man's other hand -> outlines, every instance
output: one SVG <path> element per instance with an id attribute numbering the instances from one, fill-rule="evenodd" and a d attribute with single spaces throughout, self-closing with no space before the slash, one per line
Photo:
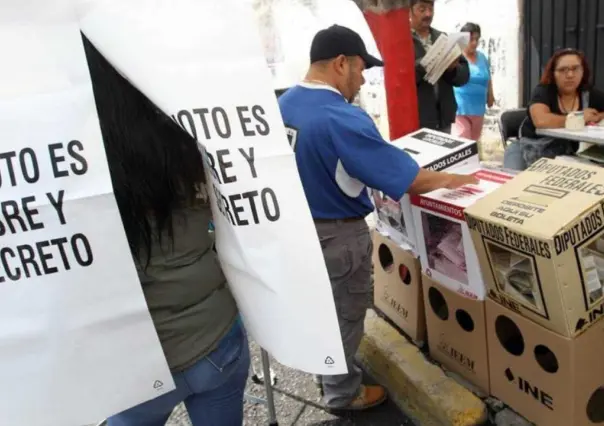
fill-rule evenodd
<path id="1" fill-rule="evenodd" d="M 469 175 L 449 174 L 448 176 L 449 178 L 446 185 L 446 189 L 455 189 L 461 187 L 465 185 L 475 185 L 479 184 L 480 180 L 473 175 Z"/>

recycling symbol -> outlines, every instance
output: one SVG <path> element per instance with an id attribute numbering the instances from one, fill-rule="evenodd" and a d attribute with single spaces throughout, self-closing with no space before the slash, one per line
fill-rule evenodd
<path id="1" fill-rule="evenodd" d="M 156 380 L 153 385 L 154 390 L 155 389 L 159 389 L 162 388 L 164 384 L 163 383 L 162 381 L 158 380 Z"/>
<path id="2" fill-rule="evenodd" d="M 335 363 L 335 362 L 329 355 L 327 358 L 326 356 L 325 363 L 327 365 L 334 365 Z"/>

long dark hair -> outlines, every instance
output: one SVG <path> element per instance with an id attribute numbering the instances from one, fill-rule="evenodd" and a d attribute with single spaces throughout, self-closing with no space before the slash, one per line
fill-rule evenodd
<path id="1" fill-rule="evenodd" d="M 205 180 L 202 158 L 196 140 L 159 109 L 145 96 L 118 73 L 84 35 L 84 45 L 90 71 L 96 104 L 110 172 L 116 199 L 132 253 L 137 259 L 143 252 L 149 261 L 153 238 L 161 238 L 162 232 L 166 231 L 173 238 L 172 217 L 176 210 L 196 203 L 199 190 Z"/>
<path id="2" fill-rule="evenodd" d="M 555 70 L 560 59 L 565 56 L 572 55 L 579 57 L 583 68 L 583 77 L 578 88 L 579 91 L 590 88 L 591 84 L 591 70 L 583 52 L 570 48 L 564 48 L 556 51 L 549 60 L 546 65 L 540 81 L 541 85 L 555 85 Z"/>

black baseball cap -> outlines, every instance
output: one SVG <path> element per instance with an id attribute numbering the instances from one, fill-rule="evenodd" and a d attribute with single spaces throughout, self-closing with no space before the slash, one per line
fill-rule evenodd
<path id="1" fill-rule="evenodd" d="M 365 45 L 359 34 L 348 28 L 338 25 L 334 25 L 330 27 L 322 30 L 317 33 L 312 41 L 310 54 L 311 64 L 323 60 L 333 59 L 341 55 L 350 56 L 358 56 L 362 58 L 365 63 L 366 69 L 376 66 L 384 66 L 383 62 L 368 53 Z"/>

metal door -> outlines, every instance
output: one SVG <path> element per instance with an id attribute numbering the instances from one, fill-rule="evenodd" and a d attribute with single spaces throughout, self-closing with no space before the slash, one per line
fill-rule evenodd
<path id="1" fill-rule="evenodd" d="M 533 88 L 538 84 L 543 68 L 555 50 L 566 47 L 576 48 L 581 50 L 585 53 L 593 75 L 593 83 L 600 89 L 604 91 L 604 0 L 524 0 L 524 56 L 522 81 L 523 85 L 523 100 L 525 105 L 530 98 Z"/>

